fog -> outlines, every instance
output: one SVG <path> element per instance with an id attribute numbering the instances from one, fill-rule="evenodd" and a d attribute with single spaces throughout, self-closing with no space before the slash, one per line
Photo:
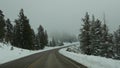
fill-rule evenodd
<path id="1" fill-rule="evenodd" d="M 18 18 L 18 14 L 21 8 L 23 8 L 25 12 L 25 15 L 30 19 L 30 23 L 32 27 L 36 30 L 40 24 L 43 25 L 43 26 L 48 32 L 50 34 L 53 32 L 66 32 L 74 34 L 79 34 L 79 30 L 81 26 L 82 23 L 81 18 L 83 18 L 86 12 L 89 12 L 90 15 L 94 14 L 96 18 L 103 20 L 103 16 L 104 12 L 106 16 L 106 21 L 110 29 L 110 31 L 114 31 L 120 24 L 120 0 L 1 0 L 0 3 L 0 8 L 4 13 L 6 17 L 6 18 L 10 18 L 13 22 L 14 20 L 14 19 Z"/>

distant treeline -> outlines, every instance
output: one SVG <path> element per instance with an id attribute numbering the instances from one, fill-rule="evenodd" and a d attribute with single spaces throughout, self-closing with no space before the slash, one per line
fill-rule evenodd
<path id="1" fill-rule="evenodd" d="M 51 37 L 52 37 L 57 41 L 58 40 L 59 41 L 66 42 L 70 42 L 70 43 L 78 41 L 77 36 L 73 34 L 65 32 L 56 32 L 52 34 Z"/>

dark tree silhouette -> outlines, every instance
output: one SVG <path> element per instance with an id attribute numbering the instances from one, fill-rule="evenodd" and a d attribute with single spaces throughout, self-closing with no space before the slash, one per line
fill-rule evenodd
<path id="1" fill-rule="evenodd" d="M 19 15 L 19 17 L 16 21 L 15 19 L 16 24 L 14 29 L 14 33 L 16 37 L 14 39 L 15 46 L 16 46 L 26 49 L 34 49 L 34 45 L 32 44 L 34 44 L 33 37 L 33 29 L 32 31 L 30 24 L 29 26 L 29 21 L 25 15 L 24 14 L 23 8 L 22 10 L 21 8 Z M 19 40 L 18 41 L 18 39 L 19 39 Z"/>
<path id="2" fill-rule="evenodd" d="M 0 10 L 0 42 L 3 42 L 5 35 L 5 21 L 3 12 Z"/>
<path id="3" fill-rule="evenodd" d="M 11 23 L 9 19 L 7 19 L 6 22 L 6 31 L 5 36 L 5 40 L 8 44 L 9 41 L 12 45 L 13 41 L 13 25 Z"/>

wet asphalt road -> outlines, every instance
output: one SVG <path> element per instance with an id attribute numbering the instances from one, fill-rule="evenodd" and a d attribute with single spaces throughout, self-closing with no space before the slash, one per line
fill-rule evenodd
<path id="1" fill-rule="evenodd" d="M 39 53 L 34 54 L 23 58 L 21 58 L 17 60 L 12 61 L 4 64 L 0 65 L 0 68 L 88 68 L 72 60 L 67 58 L 64 56 L 60 54 L 59 54 L 58 50 L 60 49 L 58 48 L 59 49 L 55 49 L 47 51 L 46 51 Z"/>

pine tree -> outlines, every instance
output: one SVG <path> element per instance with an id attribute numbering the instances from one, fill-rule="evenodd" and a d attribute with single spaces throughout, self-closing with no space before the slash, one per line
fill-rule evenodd
<path id="1" fill-rule="evenodd" d="M 101 43 L 101 54 L 100 55 L 104 57 L 110 58 L 114 58 L 115 54 L 114 56 L 114 46 L 113 39 L 113 35 L 109 33 L 109 30 L 107 25 L 106 24 L 105 13 L 104 15 L 104 24 L 102 26 L 102 30 Z"/>
<path id="2" fill-rule="evenodd" d="M 50 47 L 52 47 L 52 41 L 50 41 L 49 44 Z"/>
<path id="3" fill-rule="evenodd" d="M 9 41 L 12 45 L 13 41 L 13 25 L 11 23 L 9 19 L 7 19 L 6 22 L 6 31 L 5 36 L 5 40 L 8 44 Z"/>
<path id="4" fill-rule="evenodd" d="M 21 47 L 22 49 L 21 43 L 20 45 L 22 38 L 22 33 L 20 29 L 21 27 L 19 26 L 21 26 L 18 20 L 15 20 L 15 23 L 13 31 L 13 45 L 17 47 Z"/>
<path id="5" fill-rule="evenodd" d="M 82 29 L 81 30 L 81 34 L 79 36 L 81 46 L 79 47 L 81 47 L 81 51 L 86 54 L 90 55 L 90 54 L 98 56 L 101 56 L 109 58 L 113 58 L 115 57 L 115 53 L 114 55 L 115 51 L 118 56 L 119 54 L 118 59 L 120 55 L 120 50 L 119 46 L 120 47 L 119 45 L 120 43 L 119 44 L 120 38 L 120 26 L 119 28 L 115 33 L 115 40 L 116 46 L 114 46 L 113 39 L 113 35 L 109 33 L 108 27 L 107 26 L 104 20 L 104 24 L 102 24 L 102 22 L 98 19 L 96 20 L 93 14 L 92 19 L 91 21 L 89 18 L 89 16 L 87 12 L 86 15 L 84 19 L 83 20 L 84 24 Z M 118 49 L 115 49 L 116 48 Z"/>
<path id="6" fill-rule="evenodd" d="M 0 42 L 3 42 L 5 35 L 5 21 L 3 12 L 0 10 Z"/>
<path id="7" fill-rule="evenodd" d="M 51 43 L 52 48 L 53 47 L 56 46 L 56 42 L 53 36 Z"/>
<path id="8" fill-rule="evenodd" d="M 107 26 L 104 20 L 104 24 L 102 24 L 100 20 L 97 19 L 96 21 L 93 15 L 93 18 L 91 22 L 90 35 L 91 39 L 91 43 L 90 48 L 91 54 L 95 55 L 100 56 L 111 58 L 113 58 L 114 54 L 113 53 L 113 47 L 114 43 L 113 45 L 113 39 L 112 41 L 113 37 L 112 34 L 109 33 L 108 31 L 109 31 Z"/>
<path id="9" fill-rule="evenodd" d="M 29 21 L 25 15 L 24 16 L 24 12 L 23 9 L 21 9 L 19 14 L 19 18 L 15 21 L 16 23 L 14 30 L 14 33 L 16 37 L 14 39 L 15 46 L 16 46 L 26 49 L 34 49 L 34 44 L 33 46 L 34 41 L 33 43 L 33 36 L 32 38 L 33 33 L 30 25 L 29 26 Z M 18 39 L 20 40 L 17 40 Z M 15 41 L 16 41 L 16 42 L 15 43 Z"/>
<path id="10" fill-rule="evenodd" d="M 34 47 L 33 37 L 32 34 L 32 30 L 30 26 L 28 21 L 26 21 L 23 26 L 24 26 L 23 29 L 23 47 L 27 49 L 33 49 Z"/>
<path id="11" fill-rule="evenodd" d="M 108 41 L 107 45 L 108 43 L 107 53 L 106 57 L 111 58 L 115 58 L 115 49 L 114 51 L 115 47 L 113 40 L 113 34 L 108 34 Z"/>
<path id="12" fill-rule="evenodd" d="M 86 15 L 84 19 L 82 20 L 84 23 L 83 28 L 81 30 L 81 34 L 79 35 L 80 39 L 80 47 L 82 52 L 86 54 L 91 54 L 90 51 L 90 43 L 91 45 L 90 40 L 90 23 L 92 22 L 90 22 L 88 13 L 86 13 Z"/>
<path id="13" fill-rule="evenodd" d="M 102 40 L 100 40 L 102 35 L 101 30 L 101 22 L 97 19 L 96 21 L 92 22 L 91 26 L 90 35 L 91 36 L 90 39 L 91 37 L 90 42 L 91 42 L 90 46 L 90 50 L 93 50 L 91 51 L 93 55 L 99 55 L 99 54 L 101 50 L 100 51 L 101 44 L 100 46 L 101 41 Z"/>
<path id="14" fill-rule="evenodd" d="M 38 41 L 38 47 L 39 45 L 41 50 L 42 49 L 45 47 L 45 38 L 44 29 L 41 24 L 38 29 L 37 39 Z"/>
<path id="15" fill-rule="evenodd" d="M 36 50 L 40 49 L 40 40 L 38 34 L 35 35 L 36 44 L 35 48 Z"/>
<path id="16" fill-rule="evenodd" d="M 92 17 L 92 21 L 89 22 L 91 22 L 90 25 L 90 46 L 89 44 L 90 51 L 88 51 L 92 54 L 94 54 L 95 50 L 94 49 L 95 46 L 94 45 L 96 40 L 94 39 L 96 38 L 95 35 L 95 25 L 96 27 L 95 23 L 96 21 L 94 15 Z"/>
<path id="17" fill-rule="evenodd" d="M 35 49 L 36 41 L 36 36 L 34 30 L 32 28 L 32 40 L 34 49 Z"/>
<path id="18" fill-rule="evenodd" d="M 46 29 L 44 33 L 45 40 L 45 44 L 47 47 L 48 41 L 48 35 Z"/>
<path id="19" fill-rule="evenodd" d="M 102 30 L 101 43 L 101 49 L 100 47 L 101 50 L 100 55 L 105 57 L 107 55 L 107 51 L 109 47 L 108 43 L 109 45 L 108 38 L 108 28 L 106 24 L 104 23 L 102 26 Z"/>
<path id="20" fill-rule="evenodd" d="M 119 28 L 114 32 L 115 44 L 115 50 L 114 48 L 116 55 L 116 59 L 120 59 L 120 25 Z"/>

